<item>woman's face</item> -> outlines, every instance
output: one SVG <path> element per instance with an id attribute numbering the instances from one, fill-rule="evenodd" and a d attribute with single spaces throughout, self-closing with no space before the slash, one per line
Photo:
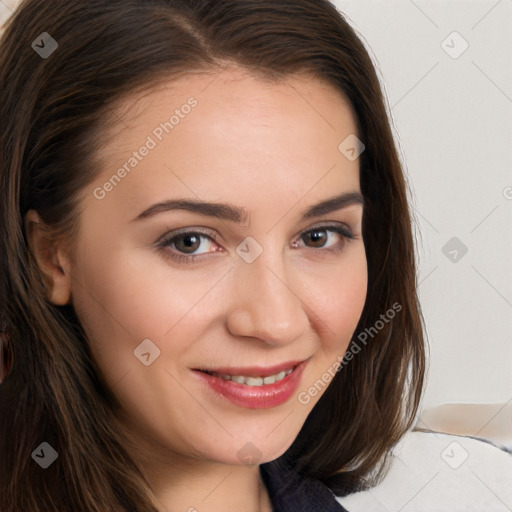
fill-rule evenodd
<path id="1" fill-rule="evenodd" d="M 231 464 L 272 461 L 286 451 L 298 434 L 307 417 L 328 385 L 321 377 L 343 356 L 358 322 L 366 298 L 367 268 L 362 233 L 362 205 L 353 198 L 360 194 L 358 159 L 347 158 L 337 147 L 357 130 L 352 110 L 335 89 L 311 78 L 299 76 L 272 85 L 234 67 L 219 74 L 190 74 L 159 88 L 118 112 L 120 123 L 102 149 L 102 171 L 83 193 L 79 236 L 70 258 L 70 296 L 104 381 L 119 400 L 121 420 L 159 455 L 175 454 Z M 279 384 L 272 379 L 235 382 L 208 376 L 200 369 L 245 376 L 274 374 L 306 361 Z M 314 207 L 349 193 L 344 200 Z"/>

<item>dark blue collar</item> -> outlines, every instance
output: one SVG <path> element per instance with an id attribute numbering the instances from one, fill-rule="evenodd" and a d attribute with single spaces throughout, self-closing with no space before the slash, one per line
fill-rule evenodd
<path id="1" fill-rule="evenodd" d="M 336 500 L 334 493 L 324 484 L 318 480 L 302 477 L 289 468 L 281 459 L 276 460 L 260 465 L 260 474 L 267 488 L 274 512 L 348 512 Z"/>

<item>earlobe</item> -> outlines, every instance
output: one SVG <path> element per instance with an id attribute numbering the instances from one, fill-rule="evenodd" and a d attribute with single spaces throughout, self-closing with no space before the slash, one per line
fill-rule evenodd
<path id="1" fill-rule="evenodd" d="M 70 262 L 60 244 L 52 237 L 50 232 L 35 210 L 29 210 L 26 215 L 25 220 L 25 227 L 29 248 L 33 255 L 41 272 L 46 286 L 47 294 L 47 298 L 56 305 L 65 305 L 69 303 L 71 294 L 71 286 Z"/>

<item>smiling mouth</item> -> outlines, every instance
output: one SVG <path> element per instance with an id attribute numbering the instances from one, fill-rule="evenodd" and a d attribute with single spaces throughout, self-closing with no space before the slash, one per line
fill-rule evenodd
<path id="1" fill-rule="evenodd" d="M 192 371 L 199 377 L 199 381 L 215 393 L 215 400 L 220 400 L 223 405 L 226 400 L 239 407 L 254 409 L 265 409 L 277 407 L 287 402 L 300 384 L 303 372 L 311 357 L 302 361 L 291 361 L 272 367 L 250 367 L 198 369 Z"/>
<path id="2" fill-rule="evenodd" d="M 259 386 L 273 384 L 282 380 L 293 371 L 295 367 L 293 367 L 285 371 L 282 371 L 276 374 L 263 377 L 264 376 L 253 376 L 233 375 L 217 373 L 218 372 L 202 371 L 209 375 L 220 378 L 223 380 L 231 380 L 231 381 L 250 386 Z"/>
<path id="3" fill-rule="evenodd" d="M 284 379 L 298 367 L 304 360 L 299 361 L 292 361 L 271 367 L 243 367 L 229 368 L 203 369 L 198 368 L 194 370 L 226 381 L 230 381 L 249 386 L 262 386 L 274 384 Z"/>

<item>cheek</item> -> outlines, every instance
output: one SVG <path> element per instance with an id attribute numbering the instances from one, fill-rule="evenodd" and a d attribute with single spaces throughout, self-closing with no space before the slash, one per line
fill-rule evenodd
<path id="1" fill-rule="evenodd" d="M 170 272 L 166 264 L 156 264 L 147 258 L 142 258 L 139 250 L 117 251 L 111 247 L 106 249 L 96 245 L 75 265 L 72 295 L 74 307 L 87 335 L 92 354 L 108 384 L 115 384 L 130 370 L 132 378 L 144 369 L 134 355 L 134 351 L 144 340 L 149 339 L 162 351 L 154 366 L 173 367 L 190 346 L 190 341 L 198 337 L 208 315 L 213 314 L 215 306 L 204 300 L 205 292 L 214 286 L 216 277 L 209 276 L 191 278 L 188 272 Z"/>
<path id="2" fill-rule="evenodd" d="M 190 341 L 199 338 L 212 320 L 223 315 L 223 311 L 229 310 L 232 293 L 225 286 L 229 280 L 219 283 L 219 276 L 214 272 L 199 273 L 195 269 L 192 280 L 190 272 L 171 272 L 165 263 L 156 264 L 141 256 L 139 250 L 124 251 L 96 243 L 78 265 L 76 286 L 72 293 L 76 311 L 88 335 L 95 359 L 116 380 L 135 364 L 133 351 L 145 339 L 150 339 L 163 350 L 159 364 L 171 364 L 190 348 Z M 361 244 L 353 248 L 339 263 L 322 266 L 317 263 L 295 275 L 294 283 L 290 283 L 304 302 L 304 314 L 309 315 L 312 329 L 316 331 L 325 353 L 339 352 L 347 346 L 358 322 L 366 298 L 367 272 L 364 248 Z"/>
<path id="3" fill-rule="evenodd" d="M 312 318 L 317 318 L 317 331 L 321 336 L 324 351 L 342 353 L 347 347 L 359 321 L 366 300 L 367 290 L 367 265 L 364 251 L 357 251 L 345 264 L 330 270 L 329 276 L 324 280 L 324 285 L 320 290 L 317 286 L 315 295 L 310 293 L 308 301 L 315 313 Z"/>
<path id="4" fill-rule="evenodd" d="M 157 265 L 137 256 L 137 251 L 111 252 L 108 258 L 97 252 L 86 264 L 81 266 L 78 273 L 80 282 L 84 284 L 76 287 L 75 294 L 75 303 L 83 312 L 88 322 L 104 330 L 108 328 L 124 330 L 125 336 L 135 338 L 160 337 L 173 328 L 174 324 L 187 313 L 191 306 L 200 299 L 202 287 L 196 282 L 190 280 L 189 276 L 171 275 L 167 272 L 162 272 L 163 265 Z M 101 319 L 101 322 L 94 322 L 95 318 Z"/>

